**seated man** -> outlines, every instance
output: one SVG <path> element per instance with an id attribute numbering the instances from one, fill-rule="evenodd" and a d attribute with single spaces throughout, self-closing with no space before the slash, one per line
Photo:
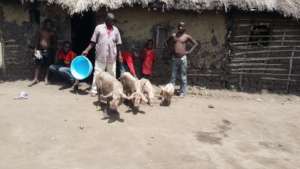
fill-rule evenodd
<path id="1" fill-rule="evenodd" d="M 71 44 L 69 41 L 65 41 L 63 44 L 63 48 L 58 51 L 56 58 L 56 63 L 49 66 L 49 71 L 52 73 L 57 74 L 68 80 L 69 83 L 74 86 L 78 84 L 78 82 L 73 76 L 71 73 L 70 68 L 70 64 L 72 60 L 76 57 L 76 53 L 71 50 Z"/>

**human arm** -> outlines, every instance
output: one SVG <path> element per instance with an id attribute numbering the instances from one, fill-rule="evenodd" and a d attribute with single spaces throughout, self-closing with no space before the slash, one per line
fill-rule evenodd
<path id="1" fill-rule="evenodd" d="M 117 56 L 119 60 L 120 63 L 123 63 L 122 53 L 121 49 L 122 45 L 122 41 L 120 33 L 118 28 L 114 28 L 117 30 L 116 33 L 116 42 L 117 52 Z"/>
<path id="2" fill-rule="evenodd" d="M 188 41 L 189 41 L 193 44 L 192 48 L 188 51 L 187 50 L 187 54 L 191 54 L 198 45 L 198 42 L 195 40 L 189 35 L 187 35 L 187 37 Z"/>
<path id="3" fill-rule="evenodd" d="M 82 53 L 82 55 L 87 56 L 88 55 L 90 50 L 95 47 L 95 42 L 93 42 L 91 41 L 87 47 Z"/>

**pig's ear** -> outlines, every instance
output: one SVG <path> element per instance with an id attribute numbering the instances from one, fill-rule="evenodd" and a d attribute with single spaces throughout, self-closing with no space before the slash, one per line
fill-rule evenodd
<path id="1" fill-rule="evenodd" d="M 164 92 L 162 89 L 160 92 L 160 96 L 162 96 Z"/>

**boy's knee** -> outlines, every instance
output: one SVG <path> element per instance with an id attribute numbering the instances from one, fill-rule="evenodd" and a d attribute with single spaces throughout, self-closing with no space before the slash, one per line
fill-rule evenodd
<path id="1" fill-rule="evenodd" d="M 50 70 L 48 71 L 55 71 L 56 69 L 55 65 L 50 65 L 48 69 Z"/>
<path id="2" fill-rule="evenodd" d="M 61 72 L 66 72 L 70 69 L 69 68 L 61 67 L 57 70 Z"/>

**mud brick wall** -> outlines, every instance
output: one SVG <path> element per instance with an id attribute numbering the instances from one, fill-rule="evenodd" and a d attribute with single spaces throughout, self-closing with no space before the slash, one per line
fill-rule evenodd
<path id="1" fill-rule="evenodd" d="M 0 38 L 4 53 L 3 60 L 2 59 L 3 65 L 0 69 L 0 79 L 12 80 L 19 79 L 28 79 L 33 77 L 34 66 L 33 51 L 34 46 L 35 42 L 35 37 L 36 33 L 39 28 L 39 23 L 32 22 L 30 18 L 29 11 L 26 6 L 22 6 L 19 2 L 13 2 L 7 1 L 5 3 L 0 1 Z M 48 6 L 44 4 L 41 4 L 38 9 L 38 10 L 42 11 L 40 15 L 40 22 L 42 22 L 45 18 L 49 18 L 53 20 L 57 31 L 59 45 L 65 40 L 71 40 L 71 34 L 70 19 L 66 12 L 60 8 L 56 6 Z"/>
<path id="2" fill-rule="evenodd" d="M 160 35 L 164 34 L 169 36 L 176 31 L 178 22 L 182 21 L 186 22 L 187 33 L 191 35 L 199 42 L 199 46 L 197 48 L 192 54 L 188 56 L 188 76 L 189 84 L 194 85 L 201 85 L 209 87 L 220 87 L 222 83 L 221 77 L 223 73 L 223 66 L 225 54 L 225 47 L 224 49 L 226 30 L 226 19 L 224 13 L 217 14 L 214 12 L 204 12 L 203 14 L 199 14 L 188 11 L 169 11 L 165 13 L 157 12 L 150 12 L 145 9 L 137 8 L 125 8 L 114 11 L 117 19 L 117 25 L 121 32 L 125 48 L 130 49 L 134 48 L 135 51 L 140 51 L 147 39 L 153 39 L 156 41 L 157 34 L 155 32 L 158 27 L 168 30 L 164 33 L 160 33 Z M 157 58 L 154 67 L 153 81 L 159 84 L 166 83 L 170 80 L 171 70 L 171 56 L 166 51 L 166 49 L 160 47 L 156 48 Z M 136 58 L 136 65 L 137 69 L 140 69 L 140 59 Z M 160 38 L 157 42 L 161 44 L 166 39 Z"/>
<path id="3" fill-rule="evenodd" d="M 29 47 L 30 43 L 31 36 L 30 32 L 33 32 L 33 27 L 29 24 L 23 23 L 25 24 L 19 25 L 12 23 L 7 22 L 3 21 L 5 22 L 0 22 L 1 26 L 1 29 L 4 30 L 2 34 L 4 41 L 4 55 L 5 73 L 4 78 L 9 79 L 21 78 L 26 78 L 32 75 L 33 65 L 33 59 L 31 53 L 32 53 Z"/>
<path id="4" fill-rule="evenodd" d="M 3 65 L 0 71 L 1 72 L 0 77 L 2 79 L 6 79 L 25 78 L 32 74 L 32 58 L 30 54 L 31 53 L 28 47 L 31 41 L 32 37 L 32 33 L 34 29 L 32 25 L 30 24 L 28 15 L 21 7 L 17 2 L 7 2 L 3 3 L 0 3 L 0 37 L 4 53 L 3 61 Z"/>

